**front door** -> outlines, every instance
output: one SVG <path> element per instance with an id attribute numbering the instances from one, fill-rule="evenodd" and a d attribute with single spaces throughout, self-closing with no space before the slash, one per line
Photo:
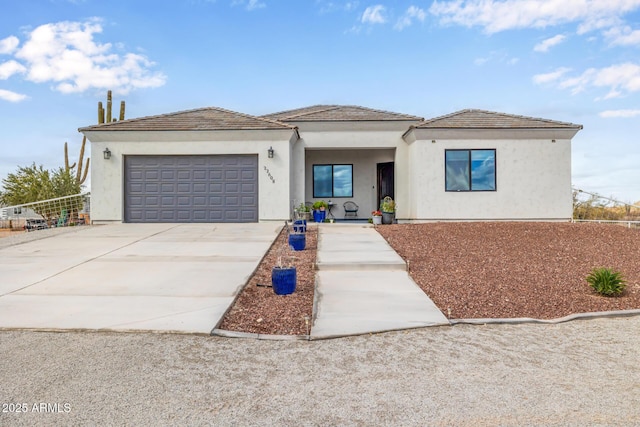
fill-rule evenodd
<path id="1" fill-rule="evenodd" d="M 377 208 L 379 208 L 381 202 L 384 197 L 389 196 L 394 199 L 394 162 L 389 162 L 385 163 L 378 163 L 377 166 Z"/>

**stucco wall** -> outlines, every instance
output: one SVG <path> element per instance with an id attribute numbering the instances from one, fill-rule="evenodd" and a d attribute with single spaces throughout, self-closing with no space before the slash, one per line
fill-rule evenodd
<path id="1" fill-rule="evenodd" d="M 122 221 L 124 209 L 123 203 L 124 193 L 124 155 L 186 155 L 241 154 L 258 154 L 259 220 L 283 220 L 289 218 L 291 183 L 289 174 L 291 158 L 291 146 L 297 138 L 289 132 L 237 132 L 232 135 L 212 132 L 106 132 L 86 132 L 91 145 L 91 156 L 93 160 L 91 169 L 92 217 L 93 222 Z M 110 160 L 103 159 L 103 151 L 107 146 L 113 155 Z M 274 157 L 269 159 L 267 151 L 270 146 L 274 148 Z M 256 139 L 258 134 L 264 139 Z"/>
<path id="2" fill-rule="evenodd" d="M 418 140 L 410 142 L 408 150 L 409 160 L 413 172 L 409 186 L 414 203 L 408 217 L 415 220 L 567 220 L 572 217 L 571 170 L 571 143 L 570 139 L 529 139 L 508 139 L 478 140 L 470 139 L 448 140 L 439 139 L 434 143 L 430 140 Z M 445 192 L 445 149 L 496 149 L 496 191 L 478 192 Z"/>

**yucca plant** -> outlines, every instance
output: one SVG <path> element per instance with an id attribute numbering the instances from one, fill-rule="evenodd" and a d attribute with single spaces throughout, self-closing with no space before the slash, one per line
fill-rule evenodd
<path id="1" fill-rule="evenodd" d="M 626 286 L 626 282 L 623 277 L 621 272 L 612 270 L 608 268 L 594 268 L 586 279 L 588 283 L 598 294 L 606 296 L 616 296 L 622 294 Z"/>

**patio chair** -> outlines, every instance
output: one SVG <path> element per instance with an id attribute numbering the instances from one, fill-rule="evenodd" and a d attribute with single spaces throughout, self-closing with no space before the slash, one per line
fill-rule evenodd
<path id="1" fill-rule="evenodd" d="M 345 219 L 349 216 L 354 216 L 356 219 L 358 216 L 358 211 L 359 207 L 355 202 L 351 201 L 346 201 L 348 202 L 344 202 L 343 206 L 345 214 Z"/>

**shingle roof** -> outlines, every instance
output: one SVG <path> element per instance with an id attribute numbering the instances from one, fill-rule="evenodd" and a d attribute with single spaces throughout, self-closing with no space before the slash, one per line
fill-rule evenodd
<path id="1" fill-rule="evenodd" d="M 116 122 L 101 124 L 80 128 L 79 131 L 188 131 L 225 130 L 259 130 L 282 129 L 295 129 L 295 127 L 277 121 L 236 112 L 215 107 L 203 108 L 153 116 L 137 118 Z"/>
<path id="2" fill-rule="evenodd" d="M 426 129 L 526 129 L 553 128 L 582 129 L 582 125 L 545 119 L 522 116 L 488 111 L 476 109 L 466 109 L 457 112 L 427 120 L 413 126 L 411 128 Z"/>
<path id="3" fill-rule="evenodd" d="M 264 115 L 262 117 L 285 122 L 336 121 L 418 121 L 425 120 L 421 117 L 367 108 L 359 106 L 343 105 L 315 105 L 313 106 Z"/>

